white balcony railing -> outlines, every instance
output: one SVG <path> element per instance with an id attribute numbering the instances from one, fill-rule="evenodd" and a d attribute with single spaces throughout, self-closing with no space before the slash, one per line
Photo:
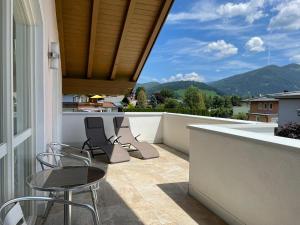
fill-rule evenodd
<path id="1" fill-rule="evenodd" d="M 130 119 L 132 129 L 135 134 L 142 133 L 141 139 L 153 143 L 163 143 L 189 155 L 190 166 L 189 193 L 200 201 L 230 224 L 277 225 L 293 225 L 297 223 L 300 212 L 300 141 L 274 136 L 274 128 L 278 125 L 246 121 L 167 113 L 125 113 Z M 103 116 L 107 131 L 107 137 L 113 133 L 112 117 L 119 115 L 124 115 L 124 113 L 63 113 L 63 142 L 81 144 L 85 139 L 83 118 L 87 116 Z"/>

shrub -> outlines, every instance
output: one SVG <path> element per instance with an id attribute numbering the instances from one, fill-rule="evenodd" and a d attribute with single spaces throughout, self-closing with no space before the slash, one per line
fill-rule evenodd
<path id="1" fill-rule="evenodd" d="M 237 115 L 233 115 L 232 118 L 233 119 L 244 120 L 248 120 L 248 117 L 246 113 L 239 112 Z"/>
<path id="2" fill-rule="evenodd" d="M 175 99 L 169 98 L 165 100 L 165 108 L 169 109 L 173 109 L 178 108 L 179 104 L 177 100 Z"/>
<path id="3" fill-rule="evenodd" d="M 278 136 L 290 138 L 296 139 L 300 139 L 300 124 L 296 123 L 290 123 L 283 126 L 281 126 L 277 129 L 276 134 Z"/>

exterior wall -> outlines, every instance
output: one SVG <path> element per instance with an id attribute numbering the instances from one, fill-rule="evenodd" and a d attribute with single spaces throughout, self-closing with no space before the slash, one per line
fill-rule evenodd
<path id="1" fill-rule="evenodd" d="M 278 123 L 279 125 L 283 125 L 288 123 L 291 122 L 295 122 L 300 123 L 300 116 L 298 116 L 297 111 L 297 109 L 300 109 L 300 99 L 280 99 L 279 106 L 279 116 Z"/>
<path id="2" fill-rule="evenodd" d="M 190 143 L 189 142 L 189 129 L 186 127 L 191 124 L 238 124 L 251 123 L 253 122 L 238 120 L 226 119 L 209 117 L 179 114 L 169 113 L 165 113 L 163 123 L 163 142 L 167 145 L 185 153 L 189 154 Z"/>
<path id="3" fill-rule="evenodd" d="M 270 101 L 272 102 L 251 102 L 250 109 L 250 113 L 255 113 L 272 114 L 277 114 L 278 112 L 279 107 L 279 103 L 275 101 Z M 261 109 L 259 109 L 259 104 L 262 104 L 263 106 L 263 108 Z M 268 106 L 267 110 L 266 108 L 265 110 L 264 106 L 266 103 Z M 272 104 L 272 109 L 269 109 L 269 104 Z"/>
<path id="4" fill-rule="evenodd" d="M 256 114 L 252 115 L 254 114 L 249 114 L 249 120 L 252 121 L 267 122 L 265 123 L 270 122 L 271 122 L 271 116 L 263 115 L 258 115 Z M 257 118 L 258 117 L 260 118 Z"/>
<path id="5" fill-rule="evenodd" d="M 73 113 L 64 112 L 63 115 L 62 138 L 62 142 L 65 143 L 74 145 L 81 146 L 86 139 L 84 123 L 84 118 L 92 116 L 97 117 L 101 116 L 103 118 L 107 137 L 114 135 L 113 117 L 118 116 L 128 116 L 130 121 L 132 131 L 134 135 L 142 134 L 138 139 L 142 141 L 146 141 L 150 143 L 163 143 L 163 126 L 162 117 L 163 113 L 87 113 L 79 112 Z"/>
<path id="6" fill-rule="evenodd" d="M 189 190 L 190 194 L 199 200 L 230 224 L 273 225 L 294 225 L 299 220 L 300 208 L 300 202 L 298 196 L 300 196 L 300 179 L 298 174 L 300 169 L 300 141 L 285 138 L 262 135 L 255 132 L 250 132 L 216 126 L 192 126 L 190 138 L 190 175 Z"/>
<path id="7" fill-rule="evenodd" d="M 51 0 L 39 0 L 41 10 L 41 14 L 43 23 L 43 41 L 42 45 L 43 51 L 42 55 L 43 59 L 43 69 L 42 73 L 43 79 L 43 84 L 40 85 L 40 89 L 42 86 L 42 92 L 38 93 L 44 97 L 40 100 L 43 101 L 43 112 L 37 112 L 39 113 L 43 113 L 45 119 L 44 121 L 45 143 L 48 143 L 52 141 L 60 141 L 61 133 L 61 116 L 62 108 L 61 103 L 62 99 L 61 76 L 61 70 L 60 68 L 56 70 L 50 69 L 49 64 L 48 54 L 49 48 L 51 42 L 55 42 L 59 43 L 57 24 L 56 17 L 55 1 Z"/>

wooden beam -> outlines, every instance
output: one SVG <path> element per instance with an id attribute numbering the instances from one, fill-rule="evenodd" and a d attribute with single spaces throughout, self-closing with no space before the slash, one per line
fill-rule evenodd
<path id="1" fill-rule="evenodd" d="M 91 22 L 90 35 L 89 50 L 89 54 L 87 70 L 87 77 L 88 79 L 92 78 L 92 73 L 94 57 L 94 52 L 96 40 L 97 25 L 99 10 L 99 4 L 100 0 L 94 0 L 93 3 L 92 17 Z"/>
<path id="2" fill-rule="evenodd" d="M 62 1 L 64 0 L 57 0 L 55 1 L 56 5 L 56 11 L 57 23 L 59 36 L 59 40 L 60 52 L 61 63 L 62 75 L 65 76 L 66 76 L 66 65 L 65 56 L 64 39 L 64 33 L 63 24 L 62 7 Z"/>
<path id="3" fill-rule="evenodd" d="M 130 18 L 131 18 L 134 12 L 134 11 L 136 0 L 130 0 L 124 20 L 124 21 L 121 34 L 120 35 L 117 50 L 114 58 L 113 65 L 111 70 L 111 74 L 109 78 L 110 79 L 112 80 L 115 79 L 118 65 L 120 56 L 121 49 L 123 48 L 126 37 L 127 30 L 129 25 Z"/>
<path id="4" fill-rule="evenodd" d="M 148 57 L 162 27 L 167 17 L 169 10 L 170 10 L 173 3 L 173 0 L 165 0 L 162 6 L 159 14 L 154 25 L 152 30 L 151 35 L 150 35 L 146 45 L 145 44 L 144 50 L 139 60 L 139 62 L 135 71 L 131 78 L 131 81 L 136 82 L 141 72 Z"/>
<path id="5" fill-rule="evenodd" d="M 63 78 L 63 94 L 98 94 L 115 95 L 119 95 L 126 94 L 135 87 L 135 82 L 131 82 L 127 80 L 113 80 L 115 81 L 107 80 L 83 79 Z"/>

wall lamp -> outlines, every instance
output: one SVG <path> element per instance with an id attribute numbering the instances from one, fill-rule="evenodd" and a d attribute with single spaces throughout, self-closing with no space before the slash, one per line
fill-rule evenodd
<path id="1" fill-rule="evenodd" d="M 59 49 L 59 44 L 56 42 L 51 42 L 50 45 L 50 50 L 48 54 L 48 57 L 50 61 L 50 68 L 53 69 L 58 69 L 59 67 L 59 60 L 60 56 Z"/>

